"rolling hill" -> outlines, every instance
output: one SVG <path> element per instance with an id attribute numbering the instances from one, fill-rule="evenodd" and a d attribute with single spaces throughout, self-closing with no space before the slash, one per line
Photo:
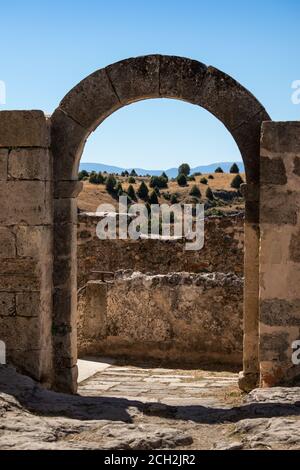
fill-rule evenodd
<path id="1" fill-rule="evenodd" d="M 84 162 L 80 164 L 80 170 L 85 170 L 89 172 L 93 171 L 100 172 L 115 173 L 120 174 L 126 170 L 130 172 L 133 168 L 125 168 L 98 163 L 84 163 Z M 221 166 L 225 173 L 229 172 L 230 168 L 234 162 L 218 162 L 213 164 L 205 165 L 201 165 L 191 169 L 191 173 L 202 172 L 200 173 L 206 174 L 214 172 L 217 167 Z M 178 168 L 170 168 L 166 170 L 152 170 L 140 168 L 134 168 L 138 175 L 145 176 L 145 175 L 158 176 L 164 171 L 168 176 L 172 178 L 177 176 L 178 172 Z M 238 165 L 241 173 L 244 173 L 244 166 L 242 162 L 236 162 Z"/>

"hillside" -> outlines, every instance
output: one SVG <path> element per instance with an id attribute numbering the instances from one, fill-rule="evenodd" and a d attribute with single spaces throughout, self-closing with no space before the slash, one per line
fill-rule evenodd
<path id="1" fill-rule="evenodd" d="M 192 187 L 196 184 L 201 192 L 201 202 L 207 201 L 205 194 L 208 187 L 214 192 L 220 190 L 229 191 L 233 191 L 230 185 L 234 175 L 227 173 L 212 173 L 214 179 L 208 179 L 209 174 L 204 174 L 200 176 L 196 176 L 196 181 L 190 181 L 186 187 L 180 187 L 176 181 L 169 181 L 167 189 L 162 189 L 159 199 L 159 203 L 170 203 L 163 197 L 163 193 L 176 194 L 180 203 L 191 202 L 191 197 L 189 193 Z M 117 207 L 118 201 L 111 196 L 106 190 L 105 185 L 97 185 L 84 181 L 83 191 L 80 194 L 78 200 L 78 206 L 81 211 L 95 212 L 100 204 L 111 204 Z M 228 211 L 243 210 L 243 200 L 240 198 L 232 201 L 232 203 L 223 201 L 216 198 L 216 205 L 214 209 L 220 209 L 223 211 Z M 149 178 L 143 177 L 136 177 L 136 183 L 132 185 L 136 192 L 142 180 L 149 186 Z M 129 185 L 128 178 L 119 176 L 116 179 L 122 183 L 123 190 L 127 190 Z M 207 178 L 208 184 L 206 185 L 199 182 L 203 177 Z M 241 175 L 245 182 L 245 175 L 241 174 Z"/>

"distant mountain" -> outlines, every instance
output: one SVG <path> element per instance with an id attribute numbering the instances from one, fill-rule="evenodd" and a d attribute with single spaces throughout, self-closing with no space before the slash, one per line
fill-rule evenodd
<path id="1" fill-rule="evenodd" d="M 124 168 L 105 164 L 95 163 L 80 163 L 80 170 L 85 170 L 89 172 L 93 171 L 100 172 L 115 173 L 119 174 L 126 170 L 131 173 L 132 168 Z M 198 166 L 191 169 L 191 174 L 196 172 L 207 173 L 213 173 L 217 167 L 221 167 L 225 172 L 229 172 L 230 168 L 234 162 L 220 162 L 212 164 Z M 178 172 L 178 168 L 171 168 L 166 170 L 150 170 L 139 168 L 134 168 L 138 175 L 144 176 L 148 174 L 152 176 L 159 176 L 164 171 L 168 176 L 172 178 L 177 176 Z M 244 172 L 244 166 L 242 162 L 236 162 L 240 170 L 240 172 Z"/>

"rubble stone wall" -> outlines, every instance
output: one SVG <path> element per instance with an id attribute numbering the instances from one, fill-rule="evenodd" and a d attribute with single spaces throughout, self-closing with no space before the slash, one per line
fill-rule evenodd
<path id="1" fill-rule="evenodd" d="M 148 358 L 165 359 L 182 363 L 214 362 L 242 366 L 243 319 L 243 278 L 232 274 L 211 273 L 206 274 L 175 273 L 164 275 L 147 275 L 133 271 L 116 273 L 115 280 L 107 282 L 90 281 L 80 295 L 78 313 L 78 345 L 80 354 L 101 354 L 119 357 Z"/>
<path id="2" fill-rule="evenodd" d="M 205 219 L 204 228 L 205 232 L 204 247 L 198 251 L 186 251 L 185 246 L 185 239 L 169 241 L 145 239 L 141 240 L 99 240 L 96 235 L 96 226 L 100 219 L 96 215 L 81 213 L 78 217 L 78 286 L 82 287 L 88 281 L 93 270 L 114 272 L 118 270 L 133 269 L 145 273 L 167 274 L 169 272 L 204 272 L 215 272 L 234 273 L 238 275 L 243 275 L 244 261 L 244 219 L 243 214 L 225 217 L 210 217 Z"/>

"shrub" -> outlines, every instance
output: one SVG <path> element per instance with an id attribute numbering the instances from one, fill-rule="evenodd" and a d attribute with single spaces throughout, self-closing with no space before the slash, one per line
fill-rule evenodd
<path id="1" fill-rule="evenodd" d="M 231 166 L 230 171 L 230 173 L 234 174 L 238 174 L 239 172 L 239 168 L 237 164 L 235 163 Z"/>
<path id="2" fill-rule="evenodd" d="M 162 195 L 164 198 L 164 199 L 169 200 L 171 199 L 171 196 L 169 192 L 163 192 Z"/>
<path id="3" fill-rule="evenodd" d="M 200 179 L 200 183 L 204 184 L 205 185 L 209 184 L 208 183 L 208 182 L 207 178 L 204 177 Z"/>
<path id="4" fill-rule="evenodd" d="M 195 181 L 195 176 L 193 175 L 189 176 L 188 176 L 187 180 L 188 178 L 188 181 Z"/>
<path id="5" fill-rule="evenodd" d="M 142 181 L 138 189 L 137 194 L 139 198 L 143 200 L 147 200 L 148 196 L 149 190 L 147 186 L 144 181 Z"/>
<path id="6" fill-rule="evenodd" d="M 164 171 L 161 176 L 161 178 L 164 178 L 168 183 L 169 179 L 166 173 Z"/>
<path id="7" fill-rule="evenodd" d="M 100 184 L 99 182 L 99 178 L 97 173 L 95 172 L 91 172 L 89 178 L 89 182 L 92 184 L 98 184 L 96 185 Z"/>
<path id="8" fill-rule="evenodd" d="M 224 173 L 223 169 L 221 167 L 217 167 L 215 171 L 215 173 Z"/>
<path id="9" fill-rule="evenodd" d="M 182 187 L 187 185 L 187 179 L 185 175 L 185 174 L 181 173 L 183 174 L 179 174 L 177 178 L 177 182 L 179 186 L 183 186 Z"/>
<path id="10" fill-rule="evenodd" d="M 150 205 L 154 204 L 158 204 L 158 197 L 155 191 L 153 190 L 150 195 L 148 200 Z"/>
<path id="11" fill-rule="evenodd" d="M 178 202 L 178 198 L 176 194 L 175 193 L 173 194 L 172 195 L 170 199 L 171 204 L 177 204 Z"/>
<path id="12" fill-rule="evenodd" d="M 161 193 L 160 194 L 160 189 L 156 186 L 154 189 L 154 190 L 159 197 Z"/>
<path id="13" fill-rule="evenodd" d="M 190 173 L 190 166 L 186 163 L 184 163 L 180 165 L 178 169 L 178 175 L 184 174 L 182 175 L 188 176 Z"/>
<path id="14" fill-rule="evenodd" d="M 192 196 L 199 198 L 201 197 L 201 192 L 197 185 L 194 185 L 191 189 L 189 193 Z"/>
<path id="15" fill-rule="evenodd" d="M 153 188 L 157 187 L 162 189 L 168 187 L 168 179 L 162 176 L 152 176 L 150 180 L 150 187 Z"/>
<path id="16" fill-rule="evenodd" d="M 115 194 L 115 188 L 117 183 L 115 177 L 112 175 L 108 175 L 108 177 L 106 179 L 106 190 L 111 194 Z"/>
<path id="17" fill-rule="evenodd" d="M 135 191 L 133 186 L 131 185 L 129 185 L 127 192 L 128 195 L 130 199 L 136 201 L 137 199 Z"/>
<path id="18" fill-rule="evenodd" d="M 208 179 L 212 179 L 210 180 L 214 179 L 214 176 L 213 175 L 209 175 L 208 178 Z"/>
<path id="19" fill-rule="evenodd" d="M 194 175 L 192 176 L 196 176 L 194 177 L 198 176 L 202 176 L 202 173 L 200 172 L 196 172 L 192 174 Z"/>
<path id="20" fill-rule="evenodd" d="M 206 190 L 206 198 L 210 200 L 213 200 L 214 198 L 213 192 L 212 191 L 210 187 L 209 186 Z"/>
<path id="21" fill-rule="evenodd" d="M 134 177 L 132 176 L 130 176 L 128 180 L 129 184 L 135 184 L 136 181 Z"/>
<path id="22" fill-rule="evenodd" d="M 118 182 L 117 187 L 116 185 L 115 191 L 116 193 L 119 197 L 123 195 L 124 192 L 123 189 L 121 182 Z"/>
<path id="23" fill-rule="evenodd" d="M 231 183 L 231 187 L 235 189 L 240 189 L 241 184 L 245 183 L 244 182 L 242 178 L 238 173 L 233 179 Z"/>
<path id="24" fill-rule="evenodd" d="M 83 170 L 78 173 L 78 177 L 79 181 L 84 180 L 84 179 L 89 177 L 89 173 L 85 170 Z"/>
<path id="25" fill-rule="evenodd" d="M 104 184 L 105 182 L 105 178 L 100 171 L 98 174 L 98 184 Z"/>

